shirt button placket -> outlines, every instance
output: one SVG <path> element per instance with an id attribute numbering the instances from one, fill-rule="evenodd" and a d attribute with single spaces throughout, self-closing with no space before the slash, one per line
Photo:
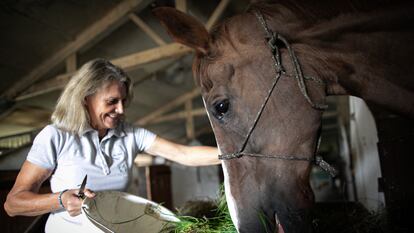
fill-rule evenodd
<path id="1" fill-rule="evenodd" d="M 107 161 L 104 154 L 104 140 L 103 139 L 100 143 L 98 140 L 99 149 L 98 152 L 102 162 L 102 168 L 105 175 L 109 175 L 110 173 L 109 167 L 108 166 Z"/>

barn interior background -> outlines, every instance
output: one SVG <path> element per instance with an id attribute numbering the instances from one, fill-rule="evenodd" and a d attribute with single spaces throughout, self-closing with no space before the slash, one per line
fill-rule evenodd
<path id="1" fill-rule="evenodd" d="M 27 0 L 21 1 L 5 0 L 0 2 L 0 172 L 0 199 L 3 204 L 38 130 L 49 123 L 49 119 L 62 88 L 79 66 L 96 57 L 104 57 L 125 69 L 134 81 L 135 97 L 127 111 L 128 120 L 151 130 L 161 136 L 181 143 L 215 145 L 215 140 L 198 91 L 193 82 L 191 71 L 192 50 L 187 47 L 173 43 L 150 11 L 157 6 L 172 6 L 189 13 L 205 22 L 207 28 L 229 16 L 245 10 L 248 5 L 248 0 L 211 0 L 207 1 L 183 0 L 41 0 Z M 328 97 L 329 108 L 323 115 L 322 145 L 319 152 L 342 172 L 336 180 L 316 167 L 312 173 L 312 185 L 318 201 L 359 201 L 369 210 L 380 211 L 393 202 L 392 195 L 400 190 L 392 190 L 382 175 L 386 162 L 381 165 L 377 142 L 377 131 L 373 115 L 364 102 L 358 98 L 340 97 Z M 186 167 L 146 155 L 138 155 L 134 172 L 134 178 L 128 192 L 162 203 L 170 209 L 180 208 L 187 200 L 214 199 L 223 180 L 220 166 L 193 168 Z M 35 232 L 41 218 L 29 217 L 9 218 L 1 207 L 0 216 L 2 232 Z M 42 190 L 48 191 L 48 183 Z"/>

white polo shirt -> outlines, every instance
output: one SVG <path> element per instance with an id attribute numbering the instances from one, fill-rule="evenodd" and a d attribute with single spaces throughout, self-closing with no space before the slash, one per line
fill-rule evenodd
<path id="1" fill-rule="evenodd" d="M 32 163 L 47 169 L 54 170 L 50 180 L 51 188 L 52 192 L 59 192 L 65 189 L 78 189 L 86 173 L 88 177 L 86 187 L 94 191 L 111 190 L 116 190 L 123 191 L 127 188 L 132 170 L 133 162 L 136 156 L 140 151 L 144 151 L 151 146 L 157 135 L 145 129 L 135 127 L 127 123 L 121 123 L 117 128 L 108 130 L 107 135 L 99 141 L 98 131 L 92 129 L 88 129 L 79 136 L 63 131 L 52 125 L 48 125 L 38 134 L 34 140 L 33 145 L 26 159 Z M 68 231 L 66 232 L 82 232 L 81 223 L 79 216 L 73 218 L 65 211 L 58 211 L 50 214 L 46 227 L 46 233 Z"/>

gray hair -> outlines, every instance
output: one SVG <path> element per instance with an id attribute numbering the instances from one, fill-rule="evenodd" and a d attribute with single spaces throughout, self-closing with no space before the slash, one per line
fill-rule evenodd
<path id="1" fill-rule="evenodd" d="M 85 130 L 90 127 L 89 122 L 90 120 L 88 112 L 85 106 L 85 98 L 95 93 L 100 89 L 112 81 L 118 81 L 124 84 L 127 91 L 126 106 L 130 103 L 133 97 L 133 85 L 127 74 L 120 68 L 114 65 L 107 60 L 99 58 L 100 59 L 95 59 L 83 65 L 69 81 L 58 100 L 56 107 L 51 117 L 52 123 L 56 125 L 59 129 L 79 135 Z"/>

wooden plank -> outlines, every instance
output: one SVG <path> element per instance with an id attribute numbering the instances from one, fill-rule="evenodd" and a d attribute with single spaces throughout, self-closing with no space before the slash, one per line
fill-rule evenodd
<path id="1" fill-rule="evenodd" d="M 152 63 L 150 62 L 158 61 L 163 59 L 177 57 L 190 53 L 192 49 L 186 46 L 176 43 L 171 43 L 166 45 L 140 52 L 125 56 L 117 59 L 111 60 L 112 63 L 119 66 L 127 71 L 130 70 L 135 69 L 145 64 Z"/>
<path id="2" fill-rule="evenodd" d="M 181 111 L 169 114 L 168 114 L 153 118 L 153 119 L 146 123 L 147 124 L 154 124 L 164 122 L 173 121 L 177 120 L 184 119 L 187 117 L 187 112 L 185 111 Z M 205 108 L 196 108 L 198 109 L 194 109 L 190 112 L 192 117 L 203 116 L 207 116 L 207 114 Z"/>
<path id="3" fill-rule="evenodd" d="M 119 66 L 125 70 L 128 71 L 135 69 L 146 64 L 168 58 L 175 57 L 183 55 L 190 53 L 192 49 L 186 46 L 176 43 L 172 43 L 166 45 L 144 51 L 139 52 L 129 55 L 115 59 L 111 60 L 112 63 Z M 68 73 L 59 75 L 54 78 L 40 82 L 31 86 L 26 92 L 15 98 L 16 101 L 20 101 L 63 88 L 69 80 L 74 73 L 73 71 L 72 73 Z"/>
<path id="4" fill-rule="evenodd" d="M 139 6 L 143 8 L 147 4 L 151 2 L 150 0 L 125 0 L 118 5 L 98 21 L 94 23 L 77 36 L 76 39 L 68 44 L 50 57 L 45 60 L 37 67 L 30 72 L 27 76 L 23 77 L 20 81 L 10 88 L 2 95 L 9 99 L 13 99 L 19 94 L 46 74 L 50 70 L 63 62 L 66 58 L 94 40 L 100 35 L 113 29 L 122 23 L 128 13 L 134 10 Z"/>
<path id="5" fill-rule="evenodd" d="M 218 6 L 217 6 L 212 14 L 208 20 L 206 24 L 206 26 L 207 30 L 210 30 L 213 25 L 217 22 L 219 18 L 222 14 L 227 6 L 229 4 L 230 0 L 221 0 L 221 1 Z"/>
<path id="6" fill-rule="evenodd" d="M 74 53 L 70 55 L 66 60 L 66 72 L 68 73 L 73 72 L 77 70 L 77 57 L 76 53 Z"/>
<path id="7" fill-rule="evenodd" d="M 115 59 L 110 61 L 119 66 L 127 71 L 135 69 L 141 66 L 146 64 L 164 59 L 176 57 L 180 57 L 189 53 L 193 51 L 192 49 L 186 46 L 176 43 L 170 43 L 162 46 L 144 51 L 139 52 Z M 57 76 L 57 77 L 53 79 L 60 79 L 58 80 L 48 80 L 34 85 L 27 91 L 22 95 L 16 98 L 17 101 L 22 100 L 34 97 L 55 90 L 62 88 L 68 81 L 70 77 L 73 73 L 68 73 Z M 222 0 L 217 7 L 207 22 L 206 27 L 209 28 L 216 23 L 219 17 L 222 13 L 229 2 L 229 0 Z"/>
<path id="8" fill-rule="evenodd" d="M 24 108 L 19 108 L 15 109 L 12 113 L 3 119 L 3 123 L 7 124 L 25 126 L 36 128 L 40 127 L 44 127 L 50 120 L 50 116 L 52 112 L 50 110 L 41 108 L 33 107 L 22 107 Z"/>
<path id="9" fill-rule="evenodd" d="M 157 117 L 168 111 L 169 111 L 180 105 L 184 103 L 188 100 L 200 95 L 200 92 L 198 88 L 196 88 L 191 91 L 184 94 L 176 98 L 172 101 L 160 107 L 154 111 L 147 115 L 135 121 L 135 124 L 140 125 L 144 125 L 151 121 L 152 119 Z"/>
<path id="10" fill-rule="evenodd" d="M 56 76 L 56 77 L 33 85 L 29 88 L 23 93 L 14 99 L 17 101 L 20 101 L 35 97 L 43 94 L 47 93 L 64 88 L 70 78 L 75 72 L 70 72 L 72 73 L 68 73 Z"/>
<path id="11" fill-rule="evenodd" d="M 194 139 L 195 136 L 194 121 L 192 114 L 192 99 L 190 99 L 185 102 L 186 124 L 186 133 L 187 139 L 191 140 Z"/>
<path id="12" fill-rule="evenodd" d="M 175 3 L 175 5 L 176 9 L 186 13 L 187 11 L 187 1 L 185 0 L 176 0 Z"/>
<path id="13" fill-rule="evenodd" d="M 153 30 L 140 18 L 136 15 L 137 14 L 132 13 L 130 15 L 129 13 L 129 18 L 149 36 L 152 40 L 159 45 L 164 45 L 167 43 Z"/>

